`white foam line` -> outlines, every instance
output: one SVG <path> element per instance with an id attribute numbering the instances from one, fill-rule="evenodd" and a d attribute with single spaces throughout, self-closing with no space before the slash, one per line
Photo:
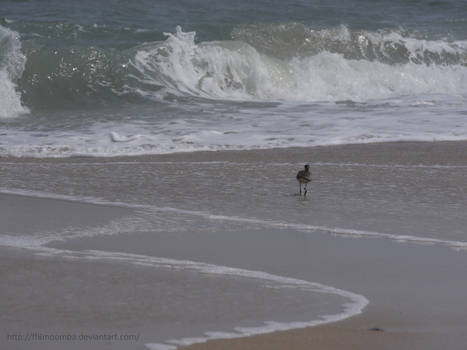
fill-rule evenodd
<path id="1" fill-rule="evenodd" d="M 88 166 L 127 165 L 169 165 L 182 163 L 187 164 L 214 165 L 222 164 L 241 165 L 255 165 L 262 166 L 262 164 L 267 164 L 270 166 L 301 166 L 303 163 L 291 162 L 247 162 L 225 161 L 191 161 L 182 160 L 178 161 L 125 161 L 91 162 L 50 162 L 42 161 L 39 163 L 34 162 L 30 163 L 40 165 L 47 164 L 58 165 Z M 328 166 L 351 167 L 366 167 L 381 168 L 385 169 L 390 168 L 413 169 L 467 169 L 467 165 L 445 165 L 435 164 L 431 165 L 417 164 L 385 164 L 363 163 L 351 163 L 329 162 L 310 162 L 311 165 L 316 166 Z M 0 162 L 0 165 L 20 165 L 25 164 L 22 162 Z"/>
<path id="2" fill-rule="evenodd" d="M 151 267 L 185 270 L 212 275 L 251 278 L 277 284 L 281 288 L 296 288 L 307 291 L 339 295 L 352 301 L 344 305 L 344 312 L 334 315 L 326 315 L 317 320 L 312 320 L 308 322 L 291 322 L 287 323 L 275 322 L 267 322 L 258 327 L 236 327 L 233 332 L 206 332 L 203 336 L 195 338 L 186 338 L 169 340 L 165 343 L 151 343 L 145 344 L 150 350 L 162 350 L 175 349 L 179 346 L 208 341 L 212 339 L 242 337 L 290 329 L 308 327 L 338 321 L 361 313 L 368 301 L 364 296 L 321 284 L 293 278 L 275 275 L 266 272 L 241 269 L 186 260 L 178 260 L 126 253 L 97 251 L 75 251 L 55 249 L 43 246 L 51 239 L 56 239 L 56 236 L 38 238 L 33 241 L 12 236 L 8 245 L 34 250 L 38 254 L 46 256 L 58 256 L 71 259 L 103 260 L 113 261 Z M 0 193 L 55 199 L 94 204 L 120 206 L 131 208 L 180 213 L 203 217 L 207 219 L 240 222 L 270 226 L 278 228 L 290 228 L 302 231 L 323 231 L 331 233 L 356 237 L 370 237 L 385 238 L 397 241 L 412 242 L 422 244 L 436 244 L 456 248 L 467 249 L 467 242 L 453 241 L 404 235 L 398 235 L 367 231 L 302 224 L 297 224 L 274 221 L 269 221 L 253 218 L 232 217 L 212 214 L 200 211 L 186 210 L 168 207 L 162 208 L 151 206 L 108 201 L 90 197 L 78 197 L 23 190 L 0 189 Z"/>
<path id="3" fill-rule="evenodd" d="M 275 221 L 270 221 L 258 219 L 235 217 L 230 217 L 219 215 L 209 215 L 208 217 L 211 219 L 251 223 L 280 228 L 290 228 L 301 231 L 324 231 L 333 234 L 357 237 L 384 238 L 400 242 L 409 242 L 421 244 L 434 244 L 446 246 L 459 249 L 467 249 L 467 242 L 461 241 L 457 241 L 445 240 L 434 238 L 405 235 L 390 234 L 371 231 L 358 230 L 315 225 L 287 223 Z"/>
<path id="4" fill-rule="evenodd" d="M 418 169 L 466 169 L 467 165 L 439 165 L 435 164 L 431 165 L 417 164 L 377 164 L 355 163 L 348 163 L 326 162 L 316 162 L 311 165 L 326 166 L 330 166 L 353 167 L 370 167 L 387 169 L 388 168 L 395 169 L 393 168 L 399 169 L 397 168 L 406 169 L 413 169 L 411 168 Z"/>
<path id="5" fill-rule="evenodd" d="M 162 164 L 160 165 L 175 164 L 183 163 L 186 164 L 208 164 L 230 164 L 228 163 L 237 164 L 253 164 L 244 162 L 244 163 L 225 161 L 188 161 L 184 160 L 176 161 L 158 161 L 123 161 L 93 162 L 70 162 L 66 161 L 60 162 L 50 162 L 44 161 L 36 162 L 38 161 L 28 162 L 21 162 L 23 161 L 15 162 L 0 162 L 0 165 L 21 165 L 25 163 L 32 164 L 42 165 L 46 164 L 59 165 L 71 165 L 76 166 L 83 165 L 87 166 L 98 165 L 96 166 L 104 165 L 133 165 L 137 164 L 150 165 Z M 63 159 L 62 157 L 58 159 Z"/>
<path id="6" fill-rule="evenodd" d="M 266 220 L 254 218 L 248 218 L 233 216 L 216 215 L 207 212 L 181 209 L 170 207 L 158 207 L 150 205 L 135 204 L 116 201 L 114 202 L 97 198 L 81 196 L 72 196 L 25 190 L 9 189 L 0 188 L 0 193 L 32 197 L 61 200 L 107 206 L 112 206 L 133 209 L 141 209 L 159 212 L 170 212 L 201 217 L 211 220 L 241 222 L 278 228 L 282 229 L 289 228 L 301 231 L 323 231 L 332 234 L 356 237 L 379 238 L 383 238 L 399 242 L 407 242 L 419 244 L 429 244 L 446 246 L 451 248 L 458 249 L 467 250 L 467 242 L 461 241 L 446 240 L 435 238 L 406 235 L 391 234 L 372 231 L 359 230 L 316 225 L 289 223 L 271 220 Z"/>
<path id="7" fill-rule="evenodd" d="M 306 322 L 265 322 L 263 326 L 253 327 L 236 327 L 233 332 L 207 332 L 201 337 L 176 339 L 168 340 L 165 344 L 155 343 L 145 344 L 149 349 L 175 349 L 179 346 L 207 341 L 211 339 L 243 337 L 258 334 L 268 333 L 280 330 L 309 327 L 341 320 L 360 314 L 369 302 L 364 296 L 344 290 L 318 283 L 282 276 L 276 275 L 261 271 L 249 270 L 205 263 L 188 260 L 179 260 L 127 253 L 92 250 L 78 251 L 58 249 L 44 246 L 46 244 L 57 239 L 57 235 L 51 235 L 34 238 L 29 236 L 14 236 L 2 235 L 1 245 L 31 250 L 40 256 L 97 261 L 110 261 L 156 268 L 164 268 L 174 270 L 189 271 L 221 277 L 236 277 L 256 279 L 275 284 L 274 288 L 294 288 L 304 291 L 338 295 L 351 301 L 343 305 L 344 311 L 338 314 L 320 316 L 319 319 Z"/>
<path id="8" fill-rule="evenodd" d="M 194 338 L 171 339 L 163 343 L 152 343 L 144 344 L 151 350 L 174 349 L 178 346 L 204 342 L 213 339 L 242 337 L 273 332 L 281 330 L 285 330 L 315 326 L 321 324 L 335 322 L 360 314 L 369 302 L 364 296 L 348 291 L 322 284 L 294 278 L 276 275 L 261 271 L 249 270 L 205 263 L 188 260 L 179 260 L 127 253 L 99 251 L 95 250 L 79 251 L 64 250 L 39 246 L 30 246 L 29 249 L 35 250 L 37 255 L 59 257 L 69 259 L 78 259 L 106 261 L 114 261 L 157 268 L 167 268 L 172 270 L 191 271 L 212 276 L 249 278 L 274 284 L 276 288 L 294 288 L 304 291 L 336 295 L 351 300 L 343 305 L 344 311 L 338 314 L 322 316 L 318 319 L 304 322 L 266 322 L 262 325 L 257 327 L 235 327 L 233 332 L 206 332 L 203 336 Z"/>
<path id="9" fill-rule="evenodd" d="M 388 169 L 453 169 L 466 169 L 467 165 L 445 165 L 435 164 L 431 165 L 417 164 L 386 164 L 364 163 L 352 163 L 330 162 L 314 162 L 310 161 L 309 164 L 312 166 L 325 166 L 348 167 L 366 167 Z M 278 162 L 266 163 L 270 166 L 302 166 L 306 161 L 299 163 L 295 162 L 291 163 L 287 162 Z M 247 164 L 253 164 L 251 163 L 244 163 Z"/>
<path id="10" fill-rule="evenodd" d="M 29 197 L 36 198 L 61 200 L 65 201 L 82 203 L 98 205 L 118 207 L 132 209 L 153 209 L 153 206 L 137 204 L 128 203 L 116 201 L 111 201 L 99 198 L 94 197 L 82 196 L 75 196 L 51 193 L 31 190 L 19 189 L 9 189 L 0 187 L 0 193 L 10 195 Z"/>

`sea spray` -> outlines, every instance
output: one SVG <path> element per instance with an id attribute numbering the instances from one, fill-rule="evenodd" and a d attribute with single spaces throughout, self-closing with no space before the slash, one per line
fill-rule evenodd
<path id="1" fill-rule="evenodd" d="M 17 90 L 16 82 L 21 76 L 25 65 L 26 59 L 21 50 L 21 43 L 19 38 L 19 34 L 11 30 L 0 25 L 0 118 L 12 118 L 24 113 L 28 113 L 28 109 L 21 104 L 21 95 Z"/>
<path id="2" fill-rule="evenodd" d="M 166 40 L 148 42 L 126 49 L 89 46 L 47 48 L 43 47 L 25 50 L 26 57 L 22 52 L 18 34 L 0 26 L 1 50 L 1 83 L 3 87 L 2 106 L 13 116 L 24 111 L 21 100 L 31 108 L 50 109 L 71 109 L 139 102 L 170 101 L 170 96 L 178 96 L 229 101 L 294 102 L 332 102 L 346 100 L 361 102 L 412 95 L 433 94 L 467 95 L 467 41 L 430 40 L 404 30 L 356 31 L 343 26 L 317 29 L 299 24 L 237 26 L 231 31 L 232 40 L 196 41 L 196 32 L 185 32 L 178 26 L 174 33 L 165 33 Z M 18 83 L 23 96 L 16 90 Z"/>
<path id="3" fill-rule="evenodd" d="M 108 156 L 155 154 L 209 150 L 256 149 L 399 141 L 465 140 L 467 136 L 464 111 L 467 92 L 467 42 L 461 38 L 451 39 L 438 36 L 430 36 L 403 29 L 354 29 L 344 25 L 319 27 L 293 23 L 269 24 L 236 25 L 224 36 L 208 40 L 194 31 L 183 31 L 181 27 L 161 38 L 162 33 L 145 42 L 136 41 L 127 46 L 94 46 L 86 41 L 71 45 L 41 46 L 32 34 L 22 34 L 23 46 L 11 30 L 5 28 L 2 33 L 9 33 L 7 43 L 17 49 L 7 49 L 12 55 L 2 55 L 3 68 L 2 82 L 8 88 L 3 88 L 2 103 L 15 101 L 13 117 L 24 110 L 20 100 L 33 111 L 30 118 L 24 118 L 13 128 L 11 123 L 0 125 L 1 143 L 0 156 L 65 157 L 80 155 Z M 76 36 L 89 32 L 89 27 L 83 26 Z M 41 132 L 30 132 L 32 125 L 40 128 Z M 110 27 L 92 28 L 108 32 Z M 8 99 L 4 91 L 11 92 Z"/>
<path id="4" fill-rule="evenodd" d="M 344 25 L 324 28 L 316 28 L 298 23 L 285 23 L 283 24 L 254 24 L 238 26 L 234 28 L 231 35 L 234 40 L 242 41 L 251 45 L 261 52 L 286 59 L 301 57 L 312 56 L 322 52 L 326 52 L 340 54 L 346 59 L 377 61 L 389 64 L 405 64 L 410 62 L 419 64 L 458 65 L 467 65 L 467 40 L 450 40 L 446 38 L 429 38 L 419 33 L 401 28 L 396 29 L 364 30 L 353 30 Z"/>
<path id="5" fill-rule="evenodd" d="M 184 33 L 178 26 L 174 35 L 168 32 L 166 41 L 154 43 L 137 52 L 133 64 L 142 76 L 144 81 L 167 88 L 173 93 L 219 99 L 270 101 L 300 101 L 304 102 L 349 100 L 361 102 L 409 95 L 434 94 L 467 94 L 467 42 L 453 42 L 429 41 L 406 36 L 397 31 L 389 33 L 351 32 L 344 27 L 339 30 L 312 31 L 301 42 L 289 43 L 288 52 L 291 57 L 284 57 L 282 44 L 291 33 L 282 33 L 282 39 L 271 36 L 271 40 L 266 40 L 265 35 L 247 35 L 243 32 L 234 31 L 233 36 L 246 41 L 222 41 L 195 43 L 195 32 Z"/>

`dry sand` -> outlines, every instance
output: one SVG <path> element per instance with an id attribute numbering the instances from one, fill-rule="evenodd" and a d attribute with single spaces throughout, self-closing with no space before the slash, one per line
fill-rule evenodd
<path id="1" fill-rule="evenodd" d="M 399 324 L 396 320 L 389 320 L 383 315 L 366 311 L 364 314 L 341 322 L 309 328 L 293 330 L 243 338 L 224 340 L 213 340 L 203 344 L 197 344 L 182 348 L 193 350 L 266 350 L 308 350 L 312 349 L 327 350 L 343 349 L 348 350 L 367 350 L 371 349 L 386 350 L 409 350 L 419 349 L 430 350 L 439 349 L 442 344 L 446 344 L 446 339 L 432 333 L 417 333 L 398 328 Z M 369 330 L 381 324 L 389 326 L 381 331 Z"/>

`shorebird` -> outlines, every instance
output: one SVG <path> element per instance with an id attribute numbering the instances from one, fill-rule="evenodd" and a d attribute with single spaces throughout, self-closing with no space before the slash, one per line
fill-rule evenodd
<path id="1" fill-rule="evenodd" d="M 301 170 L 297 173 L 296 178 L 299 183 L 300 191 L 300 196 L 302 193 L 302 184 L 304 184 L 304 196 L 308 195 L 307 194 L 307 184 L 312 180 L 311 173 L 309 169 L 309 165 L 307 163 L 304 167 L 304 170 Z"/>

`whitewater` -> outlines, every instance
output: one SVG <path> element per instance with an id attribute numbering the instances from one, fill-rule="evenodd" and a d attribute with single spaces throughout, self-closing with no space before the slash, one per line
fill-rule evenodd
<path id="1" fill-rule="evenodd" d="M 454 0 L 314 1 L 136 1 L 55 0 L 33 1 L 2 0 L 0 10 L 0 237 L 2 285 L 0 299 L 1 348 L 63 348 L 63 342 L 20 342 L 10 334 L 119 332 L 138 335 L 138 343 L 70 343 L 66 346 L 168 349 L 221 338 L 244 338 L 264 334 L 265 344 L 278 344 L 267 333 L 283 330 L 284 344 L 292 344 L 291 337 L 303 335 L 305 349 L 330 330 L 330 341 L 366 345 L 372 338 L 395 348 L 465 348 L 465 305 L 467 248 L 466 224 L 467 56 L 467 2 Z M 306 197 L 299 195 L 295 174 L 308 163 L 314 175 Z"/>
<path id="2" fill-rule="evenodd" d="M 10 29 L 17 22 L 4 20 L 0 25 L 0 156 L 24 157 L 115 156 L 218 150 L 258 149 L 399 141 L 450 141 L 467 139 L 467 126 L 465 122 L 467 87 L 467 40 L 429 35 L 403 28 L 385 29 L 354 29 L 345 25 L 318 27 L 296 23 L 234 25 L 228 38 L 201 41 L 195 31 L 184 30 L 181 26 L 154 35 L 158 39 L 120 47 L 108 44 L 100 46 L 87 44 L 51 47 L 49 41 L 56 35 L 81 42 L 88 36 L 111 31 L 107 26 L 58 24 L 41 28 L 33 28 L 23 33 Z M 141 28 L 125 28 L 128 41 L 144 32 Z"/>

